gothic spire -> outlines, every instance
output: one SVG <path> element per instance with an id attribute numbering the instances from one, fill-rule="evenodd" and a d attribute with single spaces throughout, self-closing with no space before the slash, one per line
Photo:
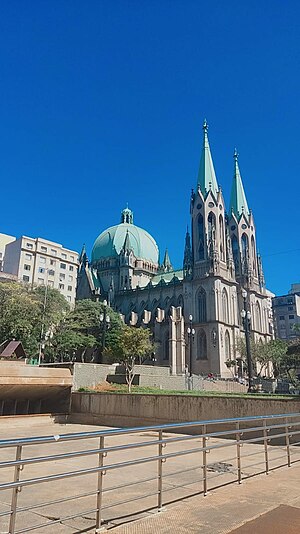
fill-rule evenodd
<path id="1" fill-rule="evenodd" d="M 123 252 L 130 252 L 131 249 L 132 251 L 132 247 L 130 242 L 130 238 L 128 230 L 127 230 L 124 242 L 122 249 Z"/>
<path id="2" fill-rule="evenodd" d="M 162 265 L 163 271 L 166 272 L 172 271 L 173 269 L 168 252 L 168 251 L 167 247 L 166 249 L 163 262 Z"/>
<path id="3" fill-rule="evenodd" d="M 238 219 L 243 212 L 248 218 L 249 210 L 244 190 L 241 176 L 238 163 L 238 154 L 235 148 L 234 155 L 234 174 L 231 193 L 230 206 L 230 211 L 234 213 Z"/>
<path id="4" fill-rule="evenodd" d="M 186 277 L 190 275 L 192 271 L 192 254 L 191 241 L 189 231 L 187 227 L 187 230 L 185 240 L 184 258 L 183 265 L 184 273 Z"/>
<path id="5" fill-rule="evenodd" d="M 87 256 L 85 244 L 83 244 L 81 252 L 79 256 L 79 262 L 80 266 L 81 264 L 85 264 L 87 261 Z"/>
<path id="6" fill-rule="evenodd" d="M 210 148 L 208 137 L 208 125 L 205 119 L 204 121 L 203 128 L 203 145 L 199 168 L 198 179 L 198 186 L 204 196 L 210 189 L 215 196 L 218 190 L 218 186 L 215 172 L 212 158 Z"/>

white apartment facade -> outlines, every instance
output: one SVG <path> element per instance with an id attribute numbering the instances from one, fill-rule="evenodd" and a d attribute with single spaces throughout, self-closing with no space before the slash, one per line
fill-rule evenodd
<path id="1" fill-rule="evenodd" d="M 6 245 L 16 240 L 16 237 L 14 236 L 9 235 L 1 233 L 0 234 L 0 272 L 4 271 L 3 270 L 3 267 L 5 252 Z"/>
<path id="2" fill-rule="evenodd" d="M 78 261 L 78 253 L 65 248 L 60 244 L 41 238 L 33 238 L 25 236 L 21 237 L 6 245 L 3 268 L 6 273 L 10 273 L 17 276 L 18 280 L 31 286 L 44 285 L 58 289 L 61 293 L 72 306 L 75 303 Z"/>

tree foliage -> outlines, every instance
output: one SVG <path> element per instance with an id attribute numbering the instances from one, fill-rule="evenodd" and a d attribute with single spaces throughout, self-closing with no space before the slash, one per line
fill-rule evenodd
<path id="1" fill-rule="evenodd" d="M 111 346 L 105 352 L 113 358 L 117 358 L 124 365 L 125 369 L 126 380 L 128 387 L 128 392 L 130 392 L 134 376 L 134 367 L 137 361 L 141 361 L 145 357 L 150 355 L 154 351 L 154 346 L 151 338 L 151 334 L 150 330 L 136 327 L 132 327 L 124 325 L 122 329 L 114 339 L 114 341 Z"/>
<path id="2" fill-rule="evenodd" d="M 95 302 L 88 299 L 77 301 L 74 309 L 69 311 L 62 320 L 57 324 L 47 342 L 45 349 L 45 354 L 47 359 L 64 361 L 72 358 L 75 352 L 81 361 L 85 361 L 85 354 L 88 348 L 94 348 L 94 353 L 102 346 L 104 333 L 104 325 L 100 321 L 100 314 L 109 316 L 110 322 L 105 325 L 109 327 L 105 333 L 105 346 L 109 348 L 114 338 L 121 329 L 123 324 L 120 316 L 109 307 L 104 307 L 103 303 Z"/>
<path id="3" fill-rule="evenodd" d="M 60 320 L 69 308 L 68 304 L 62 295 L 55 289 L 48 287 L 46 296 L 45 293 L 45 287 L 40 287 L 31 289 L 26 286 L 16 283 L 5 283 L 0 283 L 0 343 L 14 339 L 21 341 L 28 355 L 33 356 L 37 354 L 39 345 L 41 340 L 42 324 L 45 323 L 44 331 L 48 330 L 50 326 Z"/>

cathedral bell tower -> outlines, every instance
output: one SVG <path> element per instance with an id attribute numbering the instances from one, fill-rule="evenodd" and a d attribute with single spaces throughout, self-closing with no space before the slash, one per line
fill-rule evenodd
<path id="1" fill-rule="evenodd" d="M 204 121 L 203 128 L 203 144 L 196 191 L 192 192 L 191 203 L 192 239 L 193 279 L 198 278 L 208 273 L 218 274 L 223 273 L 228 270 L 228 264 L 229 254 L 226 237 L 225 205 L 221 189 L 218 185 L 210 149 L 208 137 L 208 126 L 206 121 Z"/>
<path id="2" fill-rule="evenodd" d="M 263 287 L 264 281 L 261 262 L 257 254 L 256 247 L 256 237 L 254 220 L 252 212 L 249 209 L 244 190 L 238 162 L 238 154 L 235 148 L 234 155 L 234 171 L 230 202 L 229 227 L 232 249 L 232 253 L 237 280 L 243 287 L 248 288 Z"/>

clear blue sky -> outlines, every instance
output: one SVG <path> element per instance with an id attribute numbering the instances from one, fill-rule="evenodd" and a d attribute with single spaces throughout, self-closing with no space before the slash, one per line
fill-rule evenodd
<path id="1" fill-rule="evenodd" d="M 197 0 L 104 0 L 100 1 L 32 0 L 28 2 L 5 0 L 0 4 L 0 140 L 1 232 L 17 235 L 42 236 L 79 251 L 84 241 L 90 251 L 94 240 L 103 229 L 118 222 L 121 210 L 127 202 L 133 210 L 136 224 L 148 230 L 156 238 L 162 254 L 167 244 L 172 262 L 177 266 L 181 266 L 186 225 L 189 221 L 189 199 L 191 187 L 195 185 L 202 142 L 202 123 L 205 116 L 208 120 L 210 141 L 218 180 L 228 204 L 233 170 L 233 148 L 238 146 L 240 166 L 249 205 L 253 209 L 257 230 L 258 245 L 263 257 L 267 286 L 278 294 L 286 292 L 292 282 L 300 281 L 299 203 L 300 197 L 299 110 L 300 54 L 299 29 L 300 3 L 292 0 L 205 1 Z"/>

